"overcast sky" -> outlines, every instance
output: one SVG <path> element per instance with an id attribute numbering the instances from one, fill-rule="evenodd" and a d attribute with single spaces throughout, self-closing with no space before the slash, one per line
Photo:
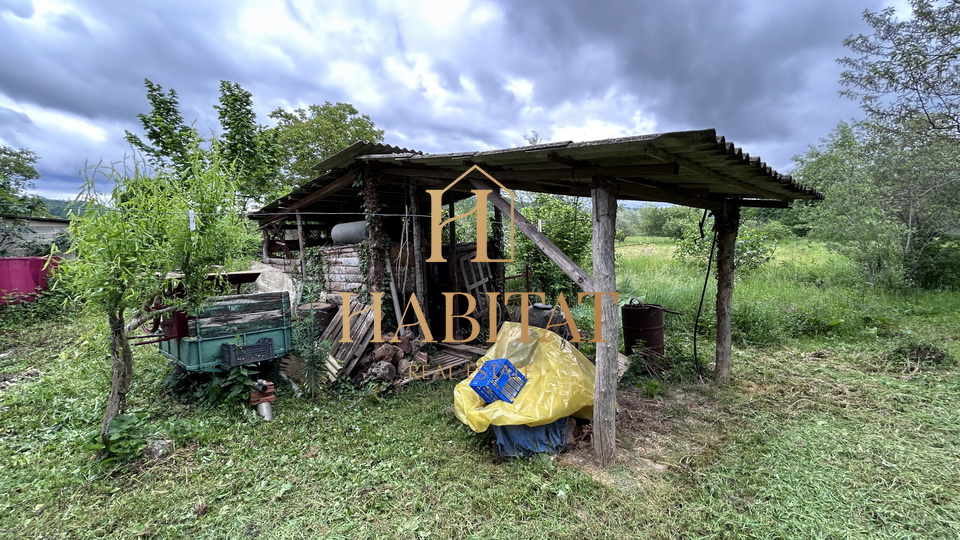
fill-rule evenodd
<path id="1" fill-rule="evenodd" d="M 883 0 L 573 1 L 439 1 L 435 2 L 255 0 L 204 1 L 190 0 L 140 1 L 0 0 L 0 145 L 31 148 L 41 156 L 36 193 L 57 197 L 74 197 L 85 163 L 117 161 L 128 151 L 123 130 L 140 131 L 135 114 L 148 111 L 143 78 L 178 91 L 183 115 L 205 134 L 218 126 L 215 109 L 221 79 L 237 82 L 251 92 L 262 124 L 271 110 L 340 100 L 353 104 L 385 130 L 386 142 L 430 153 L 518 146 L 532 129 L 546 141 L 594 139 L 665 131 L 712 128 L 779 170 L 789 170 L 792 156 L 822 138 L 840 121 L 860 116 L 857 104 L 839 96 L 837 58 L 847 54 L 841 43 L 846 36 L 867 31 L 860 18 L 864 9 L 882 9 Z"/>

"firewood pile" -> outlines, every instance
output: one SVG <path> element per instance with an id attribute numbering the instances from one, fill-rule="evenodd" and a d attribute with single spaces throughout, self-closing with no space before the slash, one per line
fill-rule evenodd
<path id="1" fill-rule="evenodd" d="M 371 381 L 383 381 L 393 388 L 401 387 L 415 380 L 438 380 L 464 377 L 475 365 L 475 359 L 485 354 L 487 349 L 463 344 L 423 343 L 409 328 L 404 328 L 398 337 L 395 332 L 385 332 L 379 336 L 382 341 L 374 342 L 374 317 L 372 309 L 352 317 L 350 323 L 350 342 L 342 342 L 344 322 L 342 307 L 333 318 L 321 336 L 320 341 L 329 340 L 333 345 L 327 359 L 325 381 L 332 384 L 342 381 L 349 381 L 356 385 Z M 370 307 L 355 301 L 350 308 L 352 314 Z"/>

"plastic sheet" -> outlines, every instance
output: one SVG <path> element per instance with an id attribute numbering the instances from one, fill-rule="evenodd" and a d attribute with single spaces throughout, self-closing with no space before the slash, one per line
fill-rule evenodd
<path id="1" fill-rule="evenodd" d="M 454 388 L 454 407 L 457 418 L 478 433 L 486 431 L 490 425 L 518 425 L 539 426 L 551 423 L 568 416 L 591 418 L 594 395 L 595 366 L 571 344 L 553 332 L 541 328 L 529 327 L 527 340 L 532 343 L 520 342 L 522 327 L 519 323 L 506 322 L 500 329 L 497 341 L 478 362 L 478 366 L 490 359 L 506 358 L 529 379 L 514 402 L 496 401 L 488 405 L 469 385 L 472 375 Z"/>

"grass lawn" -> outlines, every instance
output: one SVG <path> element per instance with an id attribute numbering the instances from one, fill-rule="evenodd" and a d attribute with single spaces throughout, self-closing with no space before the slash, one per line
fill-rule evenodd
<path id="1" fill-rule="evenodd" d="M 637 376 L 621 389 L 618 463 L 603 471 L 592 466 L 589 450 L 495 464 L 487 438 L 469 431 L 452 414 L 452 382 L 416 383 L 402 394 L 381 396 L 353 392 L 331 393 L 312 401 L 283 394 L 274 404 L 275 421 L 267 424 L 245 407 L 202 409 L 180 403 L 165 393 L 166 362 L 149 347 L 139 348 L 129 411 L 143 418 L 148 437 L 174 439 L 177 448 L 168 457 L 120 464 L 98 464 L 84 442 L 98 427 L 108 386 L 109 364 L 104 347 L 91 339 L 97 322 L 88 316 L 3 325 L 0 329 L 0 479 L 0 536 L 26 538 L 732 538 L 957 538 L 960 532 L 960 368 L 911 355 L 924 343 L 960 358 L 960 293 L 877 294 L 864 289 L 848 266 L 817 246 L 799 243 L 780 247 L 776 262 L 737 282 L 734 382 L 725 388 L 695 381 L 680 368 L 657 386 Z M 621 293 L 679 309 L 685 315 L 669 319 L 669 348 L 687 354 L 703 273 L 673 261 L 669 242 L 629 238 L 622 249 L 618 273 Z M 712 343 L 703 335 L 701 354 L 708 356 Z"/>

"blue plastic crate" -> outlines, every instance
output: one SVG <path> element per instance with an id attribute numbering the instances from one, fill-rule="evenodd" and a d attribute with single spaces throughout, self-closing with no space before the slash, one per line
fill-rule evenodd
<path id="1" fill-rule="evenodd" d="M 487 360 L 477 371 L 469 385 L 487 404 L 500 400 L 512 403 L 527 381 L 526 377 L 505 358 Z"/>

